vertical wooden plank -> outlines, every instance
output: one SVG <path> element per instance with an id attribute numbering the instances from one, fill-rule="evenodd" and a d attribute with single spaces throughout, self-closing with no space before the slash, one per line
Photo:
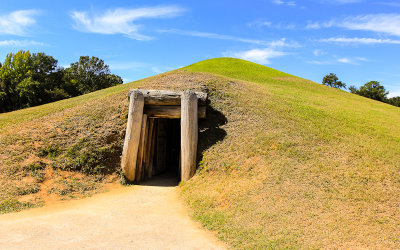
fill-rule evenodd
<path id="1" fill-rule="evenodd" d="M 130 99 L 128 117 L 126 133 L 124 142 L 123 151 L 121 158 L 121 166 L 124 174 L 129 181 L 135 181 L 136 167 L 137 157 L 139 144 L 141 129 L 143 112 L 144 102 L 143 94 L 138 91 L 133 91 L 131 94 Z"/>
<path id="2" fill-rule="evenodd" d="M 152 169 L 151 162 L 152 164 L 151 157 L 152 159 L 152 154 L 151 150 L 153 146 L 153 137 L 154 131 L 153 133 L 154 127 L 154 120 L 155 119 L 152 118 L 148 119 L 148 134 L 146 146 L 146 150 L 145 155 L 146 155 L 145 160 L 145 174 L 144 172 L 145 178 L 150 178 L 152 175 Z"/>
<path id="3" fill-rule="evenodd" d="M 153 125 L 151 147 L 150 154 L 149 171 L 147 177 L 150 178 L 154 175 L 155 171 L 155 167 L 156 163 L 154 160 L 156 156 L 155 157 L 156 152 L 157 138 L 157 120 L 159 119 L 152 119 L 154 125 Z"/>
<path id="4" fill-rule="evenodd" d="M 143 174 L 143 161 L 144 153 L 146 145 L 146 134 L 147 128 L 146 130 L 147 124 L 147 115 L 145 114 L 143 114 L 142 121 L 141 131 L 139 147 L 138 152 L 137 160 L 137 164 L 136 169 L 137 167 L 136 177 L 136 181 L 139 182 L 141 181 Z"/>
<path id="5" fill-rule="evenodd" d="M 193 91 L 189 90 L 183 92 L 181 99 L 181 164 L 181 181 L 187 181 L 194 175 L 196 168 L 197 142 L 198 144 L 198 102 L 196 94 Z"/>

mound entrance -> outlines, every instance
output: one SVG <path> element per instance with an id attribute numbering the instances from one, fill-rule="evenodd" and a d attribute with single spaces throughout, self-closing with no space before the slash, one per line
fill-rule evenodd
<path id="1" fill-rule="evenodd" d="M 198 138 L 198 118 L 206 118 L 206 104 L 207 94 L 203 92 L 194 92 L 190 90 L 184 91 L 144 90 L 134 89 L 129 91 L 129 109 L 127 126 L 121 162 L 121 166 L 124 174 L 129 181 L 139 182 L 167 171 L 173 173 L 181 179 L 185 181 L 191 178 L 194 174 L 196 167 L 196 161 Z"/>

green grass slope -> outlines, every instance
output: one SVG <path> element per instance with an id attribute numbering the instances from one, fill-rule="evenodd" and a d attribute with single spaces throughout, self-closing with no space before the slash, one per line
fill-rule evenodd
<path id="1" fill-rule="evenodd" d="M 399 108 L 334 89 L 257 64 L 233 58 L 217 58 L 200 62 L 175 71 L 63 101 L 0 115 L 0 213 L 41 205 L 55 199 L 66 199 L 83 197 L 102 190 L 107 183 L 118 181 L 119 163 L 123 142 L 128 104 L 126 96 L 130 88 L 189 90 L 208 91 L 210 102 L 206 119 L 199 122 L 199 166 L 194 178 L 180 186 L 181 194 L 193 210 L 193 217 L 234 248 L 266 249 L 271 248 L 400 248 L 400 112 Z"/>
<path id="2" fill-rule="evenodd" d="M 242 60 L 227 58 L 217 58 L 190 65 L 184 69 L 194 72 L 206 72 L 228 77 L 232 82 L 241 81 L 240 88 L 227 90 L 224 100 L 215 104 L 226 116 L 228 121 L 224 128 L 228 134 L 223 140 L 205 152 L 197 176 L 183 186 L 183 194 L 194 209 L 194 217 L 211 230 L 216 230 L 221 238 L 238 248 L 370 248 L 398 248 L 400 244 L 400 139 L 400 109 L 392 106 L 308 81 L 259 65 Z"/>

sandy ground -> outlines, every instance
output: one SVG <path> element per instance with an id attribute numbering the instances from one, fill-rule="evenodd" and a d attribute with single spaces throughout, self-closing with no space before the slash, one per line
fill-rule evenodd
<path id="1" fill-rule="evenodd" d="M 72 201 L 0 216 L 0 249 L 7 249 L 152 249 L 225 249 L 224 245 L 218 241 L 214 235 L 204 230 L 196 223 L 191 220 L 177 193 L 174 179 L 152 179 L 152 181 L 140 186 L 133 186 L 120 188 L 87 199 Z"/>

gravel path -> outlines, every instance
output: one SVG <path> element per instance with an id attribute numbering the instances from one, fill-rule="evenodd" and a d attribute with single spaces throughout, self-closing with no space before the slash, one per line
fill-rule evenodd
<path id="1" fill-rule="evenodd" d="M 140 186 L 125 187 L 82 200 L 78 200 L 0 216 L 0 249 L 7 249 L 153 249 L 225 249 L 224 245 L 217 240 L 214 235 L 201 229 L 199 225 L 191 220 L 186 209 L 181 202 L 171 179 L 158 179 Z"/>

